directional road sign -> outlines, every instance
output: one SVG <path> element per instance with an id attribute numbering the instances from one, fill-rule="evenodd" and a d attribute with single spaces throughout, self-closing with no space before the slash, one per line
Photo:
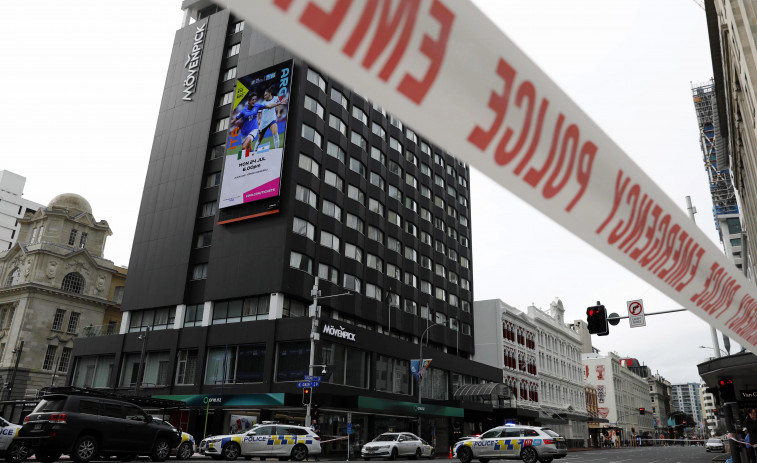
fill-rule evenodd
<path id="1" fill-rule="evenodd" d="M 319 387 L 320 382 L 318 381 L 305 381 L 301 382 L 297 382 L 297 387 L 301 388 L 308 387 Z"/>
<path id="2" fill-rule="evenodd" d="M 322 377 L 320 376 L 304 375 L 304 380 L 307 381 L 321 381 Z"/>

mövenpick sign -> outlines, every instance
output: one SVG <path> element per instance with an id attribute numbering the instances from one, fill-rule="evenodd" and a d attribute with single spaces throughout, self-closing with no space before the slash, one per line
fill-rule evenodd
<path id="1" fill-rule="evenodd" d="M 312 64 L 390 111 L 414 130 L 482 172 L 715 327 L 755 353 L 757 344 L 757 289 L 727 261 L 724 255 L 639 167 L 501 31 L 467 0 L 218 0 L 233 11 Z"/>

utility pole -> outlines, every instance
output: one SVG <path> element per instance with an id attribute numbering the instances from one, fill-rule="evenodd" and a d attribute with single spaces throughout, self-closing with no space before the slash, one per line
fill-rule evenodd
<path id="1" fill-rule="evenodd" d="M 315 359 L 316 341 L 320 338 L 320 333 L 318 332 L 319 320 L 318 296 L 320 295 L 319 286 L 319 277 L 315 275 L 313 287 L 311 291 L 311 296 L 314 300 L 309 309 L 309 314 L 311 318 L 310 350 L 308 373 L 312 377 L 314 372 L 313 370 Z M 312 394 L 310 400 L 306 405 L 306 409 L 305 426 L 308 427 L 311 423 L 311 414 Z"/>
<path id="2" fill-rule="evenodd" d="M 139 395 L 141 381 L 142 381 L 143 372 L 145 360 L 147 339 L 148 341 L 150 327 L 148 325 L 144 333 L 139 335 L 138 339 L 142 341 L 142 345 L 141 349 L 140 360 L 138 368 L 138 372 L 136 380 L 135 391 L 135 395 Z"/>
<path id="3" fill-rule="evenodd" d="M 12 391 L 14 384 L 19 364 L 21 354 L 23 350 L 24 342 L 25 341 L 21 340 L 18 347 L 11 352 L 16 354 L 16 357 L 13 369 L 8 384 L 8 391 L 7 395 L 6 400 L 11 400 Z"/>
<path id="4" fill-rule="evenodd" d="M 419 354 L 418 377 L 418 396 L 417 400 L 418 408 L 418 432 L 417 436 L 421 438 L 421 421 L 420 406 L 422 402 L 421 393 L 421 389 L 422 377 L 421 373 L 423 369 L 423 357 L 422 353 L 423 341 L 423 337 L 428 333 L 430 328 L 439 325 L 439 323 L 435 323 L 428 326 L 422 334 L 420 338 L 419 347 Z"/>

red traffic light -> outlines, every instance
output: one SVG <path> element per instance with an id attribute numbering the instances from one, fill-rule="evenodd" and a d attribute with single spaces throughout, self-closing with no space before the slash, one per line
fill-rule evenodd
<path id="1" fill-rule="evenodd" d="M 311 387 L 305 387 L 304 386 L 303 391 L 302 401 L 305 406 L 306 405 L 311 403 L 312 389 Z"/>
<path id="2" fill-rule="evenodd" d="M 639 411 L 640 415 L 644 415 L 645 413 L 645 408 L 641 407 L 643 408 L 639 408 Z"/>

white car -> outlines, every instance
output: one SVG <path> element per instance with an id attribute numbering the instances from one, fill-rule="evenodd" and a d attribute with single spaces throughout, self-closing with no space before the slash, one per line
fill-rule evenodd
<path id="1" fill-rule="evenodd" d="M 22 427 L 21 425 L 12 424 L 0 416 L 0 450 L 5 456 L 7 462 L 15 462 L 26 457 L 29 450 L 25 447 L 20 448 L 16 445 L 10 446 Z"/>
<path id="2" fill-rule="evenodd" d="M 427 446 L 427 452 L 432 453 L 432 448 L 414 434 L 405 432 L 398 433 L 394 432 L 390 432 L 381 434 L 372 441 L 364 445 L 361 450 L 361 455 L 364 460 L 369 460 L 372 458 L 386 458 L 393 460 L 400 456 L 408 456 L 414 459 L 420 458 L 424 456 L 424 445 Z"/>
<path id="3" fill-rule="evenodd" d="M 549 463 L 554 459 L 559 459 L 567 456 L 567 445 L 565 439 L 555 432 L 548 428 L 516 425 L 512 426 L 508 425 L 491 429 L 477 437 L 460 441 L 455 444 L 454 453 L 461 463 L 470 463 L 472 459 L 477 459 L 482 463 L 486 463 L 494 459 L 521 459 L 526 463 Z"/>
<path id="4" fill-rule="evenodd" d="M 288 459 L 295 461 L 301 461 L 311 456 L 316 456 L 321 454 L 320 438 L 317 434 L 308 428 L 302 426 L 265 423 L 253 426 L 249 431 L 242 434 L 210 436 L 202 440 L 199 447 L 199 452 L 217 460 L 233 460 L 240 456 L 247 457 L 258 457 L 262 460 L 268 457 L 276 457 L 281 460 Z"/>
<path id="5" fill-rule="evenodd" d="M 179 445 L 171 450 L 171 454 L 174 455 L 177 460 L 185 460 L 190 458 L 195 453 L 196 449 L 195 438 L 191 435 L 182 431 L 181 434 L 181 441 Z M 158 417 L 153 416 L 153 421 L 163 423 L 169 426 L 174 427 L 170 423 Z"/>
<path id="6" fill-rule="evenodd" d="M 720 438 L 709 438 L 705 445 L 706 452 L 714 451 L 719 452 L 725 452 L 725 446 Z"/>

